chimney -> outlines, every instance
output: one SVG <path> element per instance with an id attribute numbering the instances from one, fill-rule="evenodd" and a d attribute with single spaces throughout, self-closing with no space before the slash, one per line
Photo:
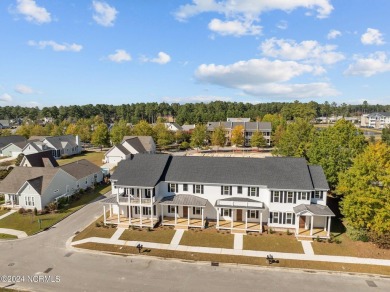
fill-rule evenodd
<path id="1" fill-rule="evenodd" d="M 80 145 L 81 147 L 79 137 L 77 134 L 75 138 L 76 138 L 76 143 L 79 147 Z"/>

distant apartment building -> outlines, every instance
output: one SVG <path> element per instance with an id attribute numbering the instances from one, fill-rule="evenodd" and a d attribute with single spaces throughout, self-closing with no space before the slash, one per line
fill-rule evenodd
<path id="1" fill-rule="evenodd" d="M 250 141 L 254 132 L 261 132 L 267 143 L 267 145 L 271 145 L 271 137 L 272 127 L 270 122 L 250 122 L 249 118 L 228 118 L 226 122 L 207 122 L 207 131 L 210 133 L 214 132 L 216 128 L 221 126 L 225 129 L 226 133 L 227 143 L 230 143 L 233 129 L 238 126 L 242 126 L 244 130 L 244 146 L 250 146 Z"/>
<path id="2" fill-rule="evenodd" d="M 380 112 L 382 113 L 374 112 L 376 113 L 366 114 L 362 115 L 361 120 L 361 127 L 365 127 L 378 129 L 382 129 L 390 125 L 390 112 Z"/>

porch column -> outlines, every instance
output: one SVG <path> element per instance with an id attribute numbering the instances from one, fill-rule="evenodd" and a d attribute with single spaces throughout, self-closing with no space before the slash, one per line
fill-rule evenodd
<path id="1" fill-rule="evenodd" d="M 234 224 L 233 226 L 234 214 L 234 210 L 230 209 L 232 211 L 231 214 L 232 214 L 231 219 L 231 229 L 233 229 Z"/>
<path id="2" fill-rule="evenodd" d="M 189 216 L 190 212 L 190 209 L 188 205 L 187 208 L 187 226 L 191 225 L 190 224 L 190 214 Z M 184 210 L 184 207 L 183 208 Z"/>
<path id="3" fill-rule="evenodd" d="M 164 225 L 163 222 L 163 216 L 164 218 L 163 211 L 163 206 L 165 205 L 159 205 L 161 206 L 160 210 L 161 208 L 161 224 Z"/>
<path id="4" fill-rule="evenodd" d="M 245 228 L 247 231 L 248 227 L 248 225 L 247 227 L 248 223 L 248 210 L 245 210 Z"/>
<path id="5" fill-rule="evenodd" d="M 263 217 L 261 210 L 260 212 L 260 232 L 261 234 L 263 230 L 261 229 L 263 229 L 262 226 L 262 215 Z"/>
<path id="6" fill-rule="evenodd" d="M 120 223 L 120 215 L 121 211 L 120 206 L 118 203 L 118 226 Z"/>
<path id="7" fill-rule="evenodd" d="M 327 217 L 323 217 L 324 221 L 324 231 L 327 231 L 327 220 L 328 218 Z"/>
<path id="8" fill-rule="evenodd" d="M 11 204 L 13 209 L 14 205 L 14 199 L 13 201 L 14 195 L 11 195 Z"/>
<path id="9" fill-rule="evenodd" d="M 328 216 L 328 221 L 327 234 L 328 238 L 330 236 L 331 222 L 331 216 Z"/>
<path id="10" fill-rule="evenodd" d="M 133 211 L 132 213 L 132 208 L 133 207 L 129 206 L 129 225 L 133 224 L 132 223 L 132 215 Z"/>
<path id="11" fill-rule="evenodd" d="M 202 227 L 200 228 L 204 228 L 204 209 L 202 206 L 201 211 L 201 221 L 202 219 L 201 223 Z"/>
<path id="12" fill-rule="evenodd" d="M 109 217 L 112 217 L 112 204 L 109 204 L 110 208 L 109 206 Z"/>
<path id="13" fill-rule="evenodd" d="M 153 204 L 151 207 L 151 228 L 153 228 L 153 215 L 154 217 L 153 210 Z"/>
<path id="14" fill-rule="evenodd" d="M 310 234 L 311 237 L 313 234 L 313 227 L 314 217 L 312 214 L 311 219 Z"/>
<path id="15" fill-rule="evenodd" d="M 178 210 L 177 206 L 175 206 L 175 227 L 177 224 L 177 214 Z"/>
<path id="16" fill-rule="evenodd" d="M 139 209 L 140 213 L 139 211 L 140 215 L 140 226 L 142 229 L 143 224 L 142 220 L 143 216 L 142 218 L 143 213 L 143 209 L 140 205 L 139 207 Z"/>
<path id="17" fill-rule="evenodd" d="M 103 205 L 103 209 L 104 213 L 103 215 L 104 219 L 104 224 L 106 224 L 106 207 L 107 206 Z"/>
<path id="18" fill-rule="evenodd" d="M 216 229 L 219 229 L 219 222 L 220 210 L 221 209 L 217 208 L 217 222 Z"/>
<path id="19" fill-rule="evenodd" d="M 295 230 L 295 235 L 298 235 L 299 233 L 299 227 L 300 215 L 296 215 Z"/>

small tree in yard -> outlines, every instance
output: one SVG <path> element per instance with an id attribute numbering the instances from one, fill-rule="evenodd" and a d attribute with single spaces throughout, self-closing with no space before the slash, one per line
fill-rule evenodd
<path id="1" fill-rule="evenodd" d="M 20 166 L 20 164 L 23 158 L 24 158 L 24 154 L 22 153 L 18 155 L 16 159 L 15 164 L 16 166 Z"/>
<path id="2" fill-rule="evenodd" d="M 205 141 L 207 137 L 207 129 L 206 125 L 198 124 L 193 131 L 191 137 L 191 146 L 195 148 L 198 148 L 204 145 Z"/>
<path id="3" fill-rule="evenodd" d="M 261 132 L 257 131 L 255 132 L 254 132 L 251 138 L 250 143 L 251 147 L 256 147 L 258 150 L 260 147 L 264 147 L 267 146 L 267 142 L 265 138 L 264 137 Z"/>
<path id="4" fill-rule="evenodd" d="M 244 128 L 242 125 L 238 125 L 232 129 L 231 137 L 231 141 L 232 145 L 241 146 L 245 145 L 244 144 Z"/>
<path id="5" fill-rule="evenodd" d="M 53 202 L 55 201 L 51 202 L 47 205 L 47 208 L 50 213 L 54 213 L 57 209 L 58 205 L 57 206 L 57 202 Z"/>
<path id="6" fill-rule="evenodd" d="M 96 146 L 101 148 L 102 151 L 103 146 L 108 146 L 109 144 L 109 134 L 108 129 L 106 124 L 102 123 L 97 126 L 92 134 L 91 140 L 92 144 Z"/>
<path id="7" fill-rule="evenodd" d="M 211 143 L 213 146 L 222 147 L 225 145 L 226 141 L 225 133 L 225 129 L 221 126 L 220 126 L 216 128 L 215 129 L 211 136 Z"/>

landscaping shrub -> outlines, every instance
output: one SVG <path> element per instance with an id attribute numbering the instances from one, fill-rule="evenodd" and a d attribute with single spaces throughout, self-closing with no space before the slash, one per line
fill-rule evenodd
<path id="1" fill-rule="evenodd" d="M 99 228 L 100 226 L 101 228 L 101 224 L 99 222 L 95 222 L 95 226 Z"/>
<path id="2" fill-rule="evenodd" d="M 64 197 L 62 197 L 58 199 L 57 202 L 58 208 L 61 209 L 68 203 L 68 199 Z"/>
<path id="3" fill-rule="evenodd" d="M 25 214 L 26 212 L 27 211 L 23 208 L 20 208 L 18 211 L 19 214 Z"/>
<path id="4" fill-rule="evenodd" d="M 37 216 L 38 214 L 37 208 L 34 208 L 34 216 Z"/>
<path id="5" fill-rule="evenodd" d="M 190 148 L 190 144 L 187 142 L 185 141 L 181 143 L 179 148 L 182 150 L 186 150 Z"/>
<path id="6" fill-rule="evenodd" d="M 367 231 L 363 229 L 356 229 L 348 226 L 347 228 L 347 232 L 346 233 L 349 238 L 354 241 L 360 241 L 367 242 L 369 241 L 369 237 Z"/>
<path id="7" fill-rule="evenodd" d="M 380 248 L 385 249 L 390 249 L 390 232 L 386 232 L 385 234 L 379 235 L 374 233 L 370 233 L 370 239 L 374 244 Z"/>

